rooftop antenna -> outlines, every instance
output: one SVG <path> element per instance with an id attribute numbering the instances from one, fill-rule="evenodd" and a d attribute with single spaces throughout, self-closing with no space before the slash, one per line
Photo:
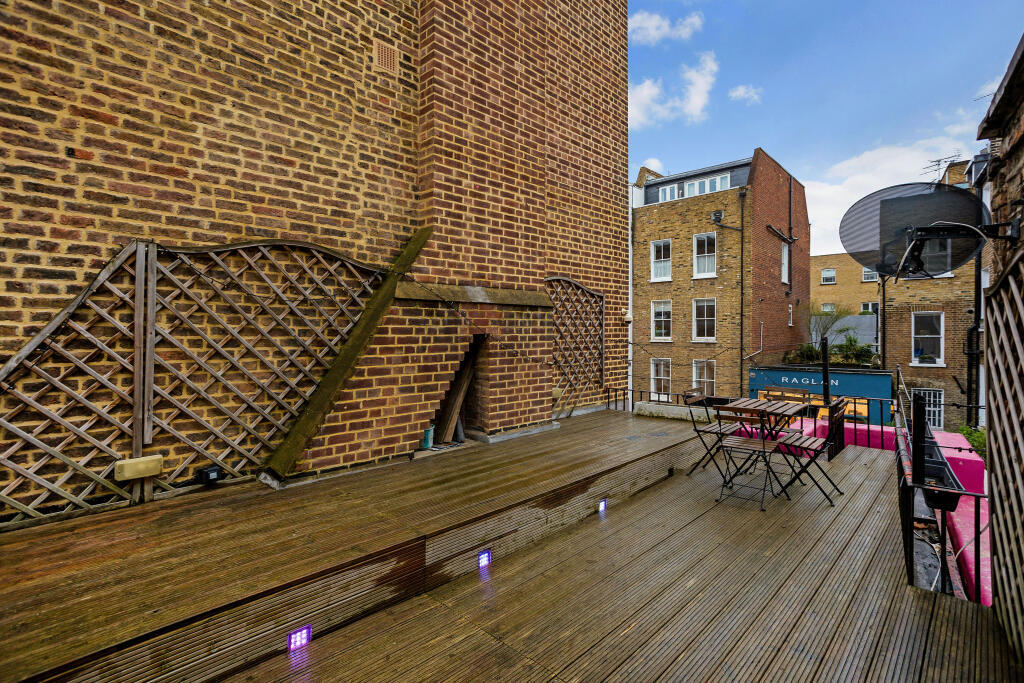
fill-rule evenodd
<path id="1" fill-rule="evenodd" d="M 928 160 L 927 164 L 923 167 L 925 171 L 920 175 L 928 175 L 935 174 L 935 183 L 939 180 L 942 172 L 948 164 L 961 160 L 961 153 L 959 149 L 956 149 L 953 154 L 935 159 Z"/>

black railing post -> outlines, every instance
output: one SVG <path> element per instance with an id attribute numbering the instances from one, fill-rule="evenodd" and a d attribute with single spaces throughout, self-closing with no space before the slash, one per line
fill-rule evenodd
<path id="1" fill-rule="evenodd" d="M 913 516 L 913 502 L 915 489 L 907 483 L 901 472 L 899 480 L 899 509 L 901 524 L 907 585 L 913 586 L 915 583 L 914 579 Z"/>
<path id="2" fill-rule="evenodd" d="M 923 484 L 924 478 L 924 461 L 926 426 L 924 397 L 920 394 L 914 394 L 912 398 L 911 423 L 911 474 L 913 485 Z"/>
<path id="3" fill-rule="evenodd" d="M 981 563 L 981 541 L 980 510 L 981 498 L 977 497 L 973 497 L 974 511 L 974 547 L 975 564 L 974 601 L 981 604 L 981 597 L 980 593 L 982 568 Z"/>
<path id="4" fill-rule="evenodd" d="M 831 402 L 830 387 L 829 346 L 827 336 L 823 335 L 821 340 L 820 349 L 822 361 L 822 371 L 823 401 L 827 408 Z"/>

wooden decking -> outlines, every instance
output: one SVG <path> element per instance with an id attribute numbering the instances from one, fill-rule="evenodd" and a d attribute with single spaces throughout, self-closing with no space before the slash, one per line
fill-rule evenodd
<path id="1" fill-rule="evenodd" d="M 199 680 L 280 651 L 289 630 L 301 619 L 319 631 L 341 624 L 447 581 L 475 567 L 477 547 L 490 547 L 497 559 L 589 514 L 601 496 L 613 504 L 667 476 L 669 467 L 695 457 L 689 424 L 604 411 L 563 421 L 561 429 L 490 445 L 481 445 L 275 491 L 253 482 L 0 535 L 0 681 L 50 675 L 90 677 L 95 680 L 149 680 L 172 671 L 177 680 Z"/>
<path id="2" fill-rule="evenodd" d="M 851 446 L 826 466 L 845 493 L 831 509 L 811 486 L 796 487 L 792 502 L 776 501 L 763 513 L 756 504 L 731 498 L 715 504 L 717 474 L 709 468 L 689 478 L 678 475 L 607 511 L 494 563 L 486 572 L 476 572 L 315 639 L 306 649 L 276 657 L 236 676 L 236 680 L 655 680 L 1020 680 L 990 609 L 906 586 L 898 527 L 892 453 Z"/>

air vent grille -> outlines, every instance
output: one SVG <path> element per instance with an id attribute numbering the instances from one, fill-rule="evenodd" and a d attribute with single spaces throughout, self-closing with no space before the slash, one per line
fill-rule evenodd
<path id="1" fill-rule="evenodd" d="M 380 40 L 375 40 L 374 61 L 377 68 L 386 72 L 397 75 L 399 71 L 399 53 L 397 48 Z"/>

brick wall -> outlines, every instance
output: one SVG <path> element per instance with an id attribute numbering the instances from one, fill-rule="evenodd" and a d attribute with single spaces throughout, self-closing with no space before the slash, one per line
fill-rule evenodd
<path id="1" fill-rule="evenodd" d="M 723 210 L 723 224 L 740 226 L 741 187 L 724 191 L 641 207 L 634 210 L 634 342 L 634 388 L 645 391 L 650 389 L 650 361 L 651 357 L 671 359 L 671 391 L 679 394 L 692 386 L 692 364 L 694 360 L 715 360 L 716 393 L 725 396 L 739 395 L 741 387 L 739 368 L 740 322 L 740 232 L 713 225 L 710 219 L 712 211 Z M 716 278 L 693 279 L 693 235 L 715 231 L 717 251 Z M 693 303 L 694 298 L 716 298 L 716 343 L 693 342 Z M 667 300 L 673 301 L 672 323 L 673 342 L 651 341 L 651 300 Z M 672 239 L 672 282 L 651 282 L 651 241 Z"/>
<path id="2" fill-rule="evenodd" d="M 945 402 L 966 403 L 966 395 L 961 393 L 960 384 L 966 389 L 967 369 L 967 358 L 963 351 L 968 327 L 973 323 L 973 314 L 967 311 L 973 307 L 973 261 L 953 272 L 953 277 L 947 278 L 902 280 L 895 284 L 890 280 L 885 287 L 884 336 L 886 363 L 888 369 L 900 368 L 908 389 L 921 388 L 943 389 Z M 944 314 L 944 367 L 923 367 L 912 364 L 911 316 L 915 312 L 938 311 Z M 946 431 L 950 431 L 966 423 L 966 409 L 946 406 L 944 413 Z"/>
<path id="3" fill-rule="evenodd" d="M 387 264 L 416 227 L 429 223 L 435 230 L 413 273 L 421 281 L 541 290 L 546 275 L 566 275 L 607 294 L 607 384 L 622 385 L 625 376 L 626 236 L 626 0 L 487 3 L 385 0 L 286 5 L 251 2 L 182 3 L 75 0 L 4 1 L 5 32 L 0 37 L 0 214 L 4 232 L 0 245 L 1 349 L 11 354 L 77 292 L 122 243 L 137 237 L 174 245 L 276 238 L 314 241 L 371 264 Z M 351 385 L 300 469 L 316 469 L 408 453 L 434 412 L 475 329 L 439 305 L 404 301 L 393 306 Z M 550 419 L 551 376 L 541 359 L 550 357 L 551 310 L 470 305 L 464 311 L 493 337 L 483 355 L 475 407 L 480 426 L 493 432 Z M 399 49 L 398 75 L 378 69 L 372 56 L 378 39 Z M 524 350 L 517 356 L 496 343 Z"/>
<path id="4" fill-rule="evenodd" d="M 815 255 L 810 257 L 810 295 L 811 309 L 815 312 L 820 312 L 822 303 L 832 303 L 839 307 L 846 307 L 853 315 L 860 312 L 862 303 L 880 301 L 879 285 L 877 281 L 863 282 L 863 266 L 845 252 L 835 254 Z M 821 285 L 821 270 L 832 267 L 836 272 L 836 283 L 832 285 Z"/>
<path id="5" fill-rule="evenodd" d="M 750 321 L 746 331 L 748 355 L 761 348 L 761 323 L 764 323 L 764 351 L 749 361 L 754 364 L 775 364 L 781 361 L 783 353 L 810 339 L 805 303 L 809 297 L 809 224 L 803 185 L 789 174 L 781 165 L 759 147 L 754 152 L 749 181 L 751 189 L 747 254 L 752 286 L 749 290 Z M 792 221 L 794 242 L 791 249 L 792 275 L 790 284 L 783 284 L 781 274 L 782 240 L 766 227 L 770 225 L 785 235 L 789 235 L 790 203 L 792 201 Z M 794 308 L 793 325 L 789 325 L 789 305 Z"/>

